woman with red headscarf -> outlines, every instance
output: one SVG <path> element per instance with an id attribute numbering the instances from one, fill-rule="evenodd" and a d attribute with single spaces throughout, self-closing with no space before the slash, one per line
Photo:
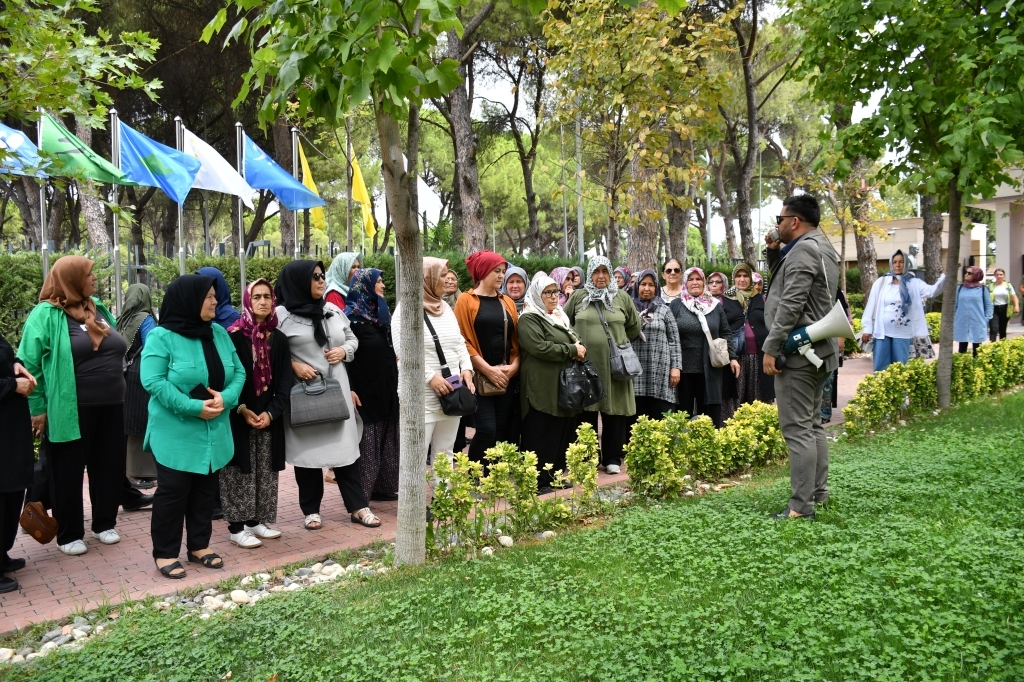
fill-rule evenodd
<path id="1" fill-rule="evenodd" d="M 988 339 L 988 326 L 993 314 L 993 305 L 988 290 L 984 285 L 985 273 L 979 266 L 969 266 L 965 274 L 963 283 L 957 287 L 956 305 L 954 317 L 954 341 L 959 344 L 958 353 L 966 353 L 968 342 L 972 344 L 973 353 L 976 357 L 978 346 Z"/>
<path id="2" fill-rule="evenodd" d="M 505 258 L 491 251 L 479 251 L 465 260 L 476 287 L 458 298 L 455 311 L 476 375 L 478 409 L 474 416 L 476 432 L 470 445 L 469 456 L 472 461 L 483 462 L 486 449 L 510 437 L 510 431 L 518 432 L 509 422 L 517 392 L 515 385 L 511 383 L 518 373 L 520 361 L 517 330 L 518 316 L 514 300 L 500 292 L 506 268 Z"/>

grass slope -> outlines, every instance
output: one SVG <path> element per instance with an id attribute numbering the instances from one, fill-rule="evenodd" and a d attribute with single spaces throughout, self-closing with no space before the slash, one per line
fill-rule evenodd
<path id="1" fill-rule="evenodd" d="M 565 534 L 549 544 L 503 551 L 500 558 L 401 571 L 350 591 L 323 586 L 205 621 L 144 612 L 132 614 L 116 630 L 75 654 L 57 654 L 26 667 L 0 669 L 0 676 L 53 680 L 217 680 L 231 670 L 231 680 L 637 680 L 1024 680 L 1024 545 L 1024 433 L 1018 416 L 1024 411 L 1024 392 L 1003 399 L 976 402 L 934 420 L 864 442 L 835 446 L 831 479 L 834 505 L 815 522 L 774 523 L 763 517 L 788 499 L 787 478 L 703 498 L 630 509 L 600 529 Z"/>

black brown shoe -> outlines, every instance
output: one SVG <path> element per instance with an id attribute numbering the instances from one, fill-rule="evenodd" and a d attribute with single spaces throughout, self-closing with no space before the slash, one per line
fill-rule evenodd
<path id="1" fill-rule="evenodd" d="M 778 521 L 795 520 L 799 519 L 814 520 L 816 516 L 814 512 L 804 515 L 792 515 L 790 508 L 787 507 L 774 514 L 770 515 L 771 519 Z"/>

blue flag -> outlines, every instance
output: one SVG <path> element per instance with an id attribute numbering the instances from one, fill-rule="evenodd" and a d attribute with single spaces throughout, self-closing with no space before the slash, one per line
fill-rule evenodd
<path id="1" fill-rule="evenodd" d="M 198 160 L 184 153 L 157 142 L 145 136 L 119 121 L 120 133 L 121 169 L 127 178 L 142 185 L 158 187 L 177 203 L 183 204 L 201 166 Z"/>
<path id="2" fill-rule="evenodd" d="M 325 201 L 307 188 L 279 165 L 253 142 L 249 137 L 245 134 L 244 165 L 246 182 L 253 188 L 270 190 L 287 210 L 300 210 L 325 206 Z"/>
<path id="3" fill-rule="evenodd" d="M 35 144 L 23 133 L 0 123 L 0 173 L 6 173 L 16 175 L 24 175 L 42 178 L 48 177 L 46 173 L 40 169 L 48 164 L 39 155 Z"/>

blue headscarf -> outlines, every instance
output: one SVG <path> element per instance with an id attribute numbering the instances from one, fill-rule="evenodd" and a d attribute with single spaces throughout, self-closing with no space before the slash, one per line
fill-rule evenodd
<path id="1" fill-rule="evenodd" d="M 348 286 L 349 291 L 346 300 L 345 315 L 353 322 L 368 322 L 386 327 L 390 325 L 390 312 L 386 301 L 383 297 L 376 294 L 375 289 L 376 282 L 383 274 L 381 270 L 375 268 L 357 269 Z"/>
<path id="2" fill-rule="evenodd" d="M 199 269 L 196 274 L 208 277 L 213 277 L 215 281 L 214 286 L 217 302 L 216 314 L 213 321 L 226 329 L 242 316 L 232 305 L 230 289 L 222 272 L 214 267 L 208 266 Z"/>
<path id="3" fill-rule="evenodd" d="M 899 290 L 901 301 L 901 311 L 904 316 L 908 315 L 911 303 L 911 297 L 907 283 L 915 278 L 915 274 L 909 270 L 910 265 L 908 257 L 898 248 L 891 256 L 889 260 L 890 270 L 888 276 L 895 278 L 899 280 Z M 896 255 L 903 255 L 904 263 L 904 271 L 902 275 L 896 275 L 893 266 L 893 261 Z"/>

